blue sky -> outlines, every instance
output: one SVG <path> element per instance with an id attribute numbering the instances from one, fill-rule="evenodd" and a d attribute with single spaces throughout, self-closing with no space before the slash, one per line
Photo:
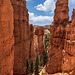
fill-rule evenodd
<path id="1" fill-rule="evenodd" d="M 57 0 L 26 0 L 27 2 L 27 6 L 29 13 L 29 23 L 35 25 L 50 25 L 52 23 L 54 14 L 55 4 Z M 75 9 L 75 0 L 69 0 L 69 15 L 71 20 L 72 11 L 74 7 Z"/>

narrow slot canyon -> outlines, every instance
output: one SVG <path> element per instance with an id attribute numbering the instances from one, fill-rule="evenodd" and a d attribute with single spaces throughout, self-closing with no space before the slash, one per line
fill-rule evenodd
<path id="1" fill-rule="evenodd" d="M 69 1 L 67 0 L 57 0 L 55 4 L 56 8 L 55 6 L 54 14 L 54 18 L 51 24 L 49 25 L 42 26 L 38 25 L 30 24 L 29 20 L 30 16 L 29 18 L 30 12 L 29 14 L 29 9 L 27 9 L 27 5 L 26 7 L 27 1 L 25 0 L 0 0 L 0 75 L 75 75 L 75 9 L 73 9 L 72 13 L 71 20 L 69 20 L 69 5 L 68 7 Z M 33 15 L 35 14 L 30 14 L 35 17 L 37 17 Z M 39 21 L 40 19 L 43 16 L 40 16 Z M 34 20 L 36 20 L 35 18 Z M 31 7 L 30 8 L 31 10 Z M 45 17 L 46 19 L 46 16 Z"/>

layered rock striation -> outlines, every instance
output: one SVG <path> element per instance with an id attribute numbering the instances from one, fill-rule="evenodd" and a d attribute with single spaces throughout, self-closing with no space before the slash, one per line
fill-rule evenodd
<path id="1" fill-rule="evenodd" d="M 14 43 L 14 39 L 13 32 L 14 28 L 13 21 L 13 10 L 10 0 L 0 0 L 0 75 L 13 75 L 13 71 L 14 59 L 14 46 L 13 48 Z"/>
<path id="2" fill-rule="evenodd" d="M 72 16 L 72 20 L 71 21 L 67 21 L 69 20 L 69 16 L 68 11 L 69 11 L 68 4 L 68 0 L 57 0 L 55 12 L 53 24 L 50 26 L 50 40 L 48 52 L 49 56 L 49 60 L 47 70 L 48 73 L 52 73 L 63 72 L 70 72 L 74 70 L 75 62 L 75 55 L 74 57 L 75 53 L 75 20 L 74 16 Z M 73 11 L 73 15 L 75 15 L 74 13 L 74 9 Z"/>

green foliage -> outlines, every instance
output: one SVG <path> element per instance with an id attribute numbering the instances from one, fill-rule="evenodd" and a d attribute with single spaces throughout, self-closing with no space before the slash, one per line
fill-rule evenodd
<path id="1" fill-rule="evenodd" d="M 47 48 L 49 44 L 49 38 L 50 34 L 48 33 L 49 34 L 45 34 L 45 48 Z"/>
<path id="2" fill-rule="evenodd" d="M 46 49 L 45 53 L 46 61 L 46 65 L 48 61 L 48 54 Z"/>
<path id="3" fill-rule="evenodd" d="M 43 66 L 45 66 L 46 65 L 48 60 L 48 56 L 47 51 L 44 50 L 43 53 Z"/>
<path id="4" fill-rule="evenodd" d="M 43 62 L 42 57 L 43 59 L 43 55 L 41 54 L 40 54 L 40 66 L 42 66 Z"/>
<path id="5" fill-rule="evenodd" d="M 39 75 L 40 65 L 40 60 L 38 55 L 36 55 L 35 66 L 35 75 Z"/>
<path id="6" fill-rule="evenodd" d="M 33 61 L 31 61 L 30 64 L 30 73 L 33 73 L 33 67 L 34 69 Z"/>
<path id="7" fill-rule="evenodd" d="M 29 69 L 29 61 L 30 60 L 26 59 L 26 75 L 28 75 Z"/>

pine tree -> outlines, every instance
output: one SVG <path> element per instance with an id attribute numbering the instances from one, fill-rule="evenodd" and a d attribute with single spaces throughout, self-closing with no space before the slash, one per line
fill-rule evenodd
<path id="1" fill-rule="evenodd" d="M 47 51 L 44 50 L 43 53 L 43 65 L 44 67 L 47 63 L 48 59 Z"/>
<path id="2" fill-rule="evenodd" d="M 46 59 L 45 58 L 45 49 L 43 52 L 43 66 L 45 66 Z"/>
<path id="3" fill-rule="evenodd" d="M 38 55 L 36 55 L 35 66 L 35 75 L 39 75 L 40 65 L 40 60 Z"/>
<path id="4" fill-rule="evenodd" d="M 30 64 L 30 72 L 32 75 L 33 71 L 33 61 L 31 61 Z"/>
<path id="5" fill-rule="evenodd" d="M 46 61 L 46 65 L 48 61 L 48 54 L 46 49 L 45 53 Z"/>
<path id="6" fill-rule="evenodd" d="M 29 61 L 30 60 L 26 59 L 26 75 L 28 75 L 29 69 Z"/>
<path id="7" fill-rule="evenodd" d="M 47 48 L 49 44 L 49 38 L 50 34 L 48 33 L 49 34 L 45 34 L 45 48 Z"/>

